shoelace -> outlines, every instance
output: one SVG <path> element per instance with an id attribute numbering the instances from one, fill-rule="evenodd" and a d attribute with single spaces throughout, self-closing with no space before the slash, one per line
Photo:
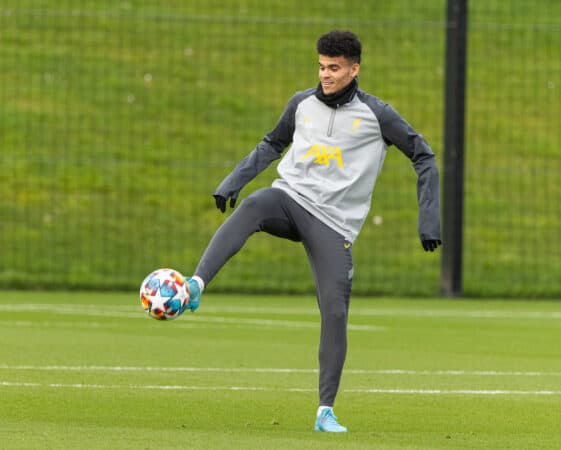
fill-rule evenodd
<path id="1" fill-rule="evenodd" d="M 337 422 L 337 417 L 330 411 L 328 411 L 324 416 L 324 417 L 322 421 L 323 423 L 327 423 L 331 425 L 339 425 Z"/>

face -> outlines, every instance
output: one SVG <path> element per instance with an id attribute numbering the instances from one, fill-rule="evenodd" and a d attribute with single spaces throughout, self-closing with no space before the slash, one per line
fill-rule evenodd
<path id="1" fill-rule="evenodd" d="M 360 65 L 356 63 L 352 63 L 343 56 L 338 56 L 334 57 L 323 55 L 319 55 L 319 78 L 322 88 L 324 94 L 327 95 L 335 94 L 345 88 L 358 74 Z"/>

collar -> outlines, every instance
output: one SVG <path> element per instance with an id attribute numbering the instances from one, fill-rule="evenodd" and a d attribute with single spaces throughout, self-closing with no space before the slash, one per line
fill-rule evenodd
<path id="1" fill-rule="evenodd" d="M 315 95 L 318 99 L 329 107 L 336 108 L 342 105 L 350 102 L 354 97 L 358 88 L 358 83 L 355 77 L 349 85 L 342 90 L 336 93 L 328 95 L 324 94 L 320 83 L 316 89 Z"/>

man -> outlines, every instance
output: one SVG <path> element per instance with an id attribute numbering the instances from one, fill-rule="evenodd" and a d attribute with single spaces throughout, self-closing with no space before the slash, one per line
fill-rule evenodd
<path id="1" fill-rule="evenodd" d="M 353 32 L 333 31 L 320 37 L 317 43 L 319 58 L 319 86 L 296 93 L 288 103 L 277 125 L 223 181 L 213 194 L 218 208 L 224 213 L 228 202 L 232 209 L 242 188 L 280 156 L 287 147 L 291 146 L 278 165 L 279 178 L 273 182 L 272 187 L 259 190 L 248 196 L 216 232 L 189 282 L 192 292 L 191 311 L 198 307 L 201 293 L 229 258 L 239 251 L 253 232 L 263 231 L 275 236 L 302 242 L 308 256 L 315 280 L 317 299 L 321 317 L 321 334 L 319 348 L 319 405 L 314 430 L 328 432 L 345 432 L 333 413 L 333 406 L 338 389 L 347 349 L 347 317 L 353 274 L 352 244 L 358 235 L 370 208 L 372 191 L 389 145 L 395 145 L 411 160 L 418 176 L 417 189 L 419 208 L 418 232 L 425 251 L 434 251 L 440 244 L 439 180 L 434 154 L 424 139 L 389 105 L 359 89 L 357 81 L 361 59 L 361 44 Z"/>

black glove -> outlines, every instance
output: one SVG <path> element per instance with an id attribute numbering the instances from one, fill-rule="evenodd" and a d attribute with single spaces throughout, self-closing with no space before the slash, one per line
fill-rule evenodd
<path id="1" fill-rule="evenodd" d="M 222 195 L 216 194 L 213 195 L 214 199 L 215 197 L 216 206 L 223 214 L 226 210 L 226 206 L 228 198 Z M 230 208 L 234 208 L 239 192 L 236 192 L 232 194 L 230 196 Z"/>
<path id="2" fill-rule="evenodd" d="M 422 243 L 424 250 L 427 251 L 433 252 L 438 246 L 442 244 L 442 240 L 423 240 Z"/>

